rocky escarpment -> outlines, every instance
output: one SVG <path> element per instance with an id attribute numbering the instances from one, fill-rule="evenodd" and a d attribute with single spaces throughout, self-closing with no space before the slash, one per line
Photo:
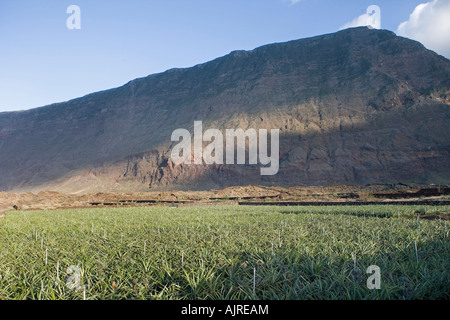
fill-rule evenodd
<path id="1" fill-rule="evenodd" d="M 443 183 L 450 181 L 450 131 L 449 127 L 450 81 L 450 61 L 423 47 L 420 43 L 400 37 L 389 31 L 373 30 L 364 27 L 344 30 L 337 33 L 265 46 L 249 51 L 236 51 L 215 60 L 187 69 L 175 69 L 132 81 L 122 87 L 89 95 L 78 99 L 22 112 L 0 113 L 0 190 L 22 190 L 53 189 L 63 191 L 98 191 L 164 189 L 205 189 L 250 184 L 287 186 L 350 183 L 432 182 Z M 275 176 L 260 176 L 259 165 L 174 165 L 169 157 L 173 144 L 170 139 L 174 129 L 184 128 L 193 133 L 193 122 L 203 120 L 203 129 L 280 129 L 280 170 Z"/>

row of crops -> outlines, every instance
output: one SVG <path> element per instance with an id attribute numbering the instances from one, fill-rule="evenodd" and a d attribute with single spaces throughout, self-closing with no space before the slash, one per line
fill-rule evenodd
<path id="1" fill-rule="evenodd" d="M 449 227 L 444 219 L 427 220 L 423 217 L 449 212 L 447 207 L 416 206 L 300 207 L 267 207 L 207 206 L 201 207 L 150 207 L 8 212 L 0 224 L 0 299 L 446 299 L 450 298 L 450 256 Z M 368 288 L 369 266 L 378 266 L 380 273 L 379 289 Z"/>

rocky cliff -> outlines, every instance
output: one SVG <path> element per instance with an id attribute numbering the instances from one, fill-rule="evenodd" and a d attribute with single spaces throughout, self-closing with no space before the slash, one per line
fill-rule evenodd
<path id="1" fill-rule="evenodd" d="M 78 99 L 21 112 L 0 113 L 0 190 L 27 191 L 47 189 L 70 192 L 112 191 L 160 189 L 206 189 L 251 184 L 284 186 L 406 182 L 448 183 L 450 179 L 450 61 L 423 47 L 420 43 L 397 36 L 391 32 L 360 27 L 322 36 L 263 46 L 250 51 L 236 51 L 215 60 L 186 69 L 175 69 L 131 81 L 121 87 L 88 95 Z M 170 158 L 172 131 L 180 127 L 192 131 L 194 120 L 202 120 L 204 128 L 231 129 L 280 129 L 280 170 L 275 176 L 260 176 L 259 165 L 174 165 Z"/>

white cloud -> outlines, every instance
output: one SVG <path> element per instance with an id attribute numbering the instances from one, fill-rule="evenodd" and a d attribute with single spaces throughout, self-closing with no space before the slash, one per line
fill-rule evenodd
<path id="1" fill-rule="evenodd" d="M 381 27 L 381 8 L 375 5 L 370 5 L 367 9 L 366 13 L 357 17 L 350 22 L 347 23 L 340 28 L 340 30 L 349 28 L 353 27 L 366 26 L 372 26 L 373 28 L 380 29 Z"/>
<path id="2" fill-rule="evenodd" d="M 408 20 L 399 25 L 396 31 L 398 35 L 410 38 L 421 42 L 428 48 L 435 51 L 440 54 L 450 58 L 450 0 L 434 0 L 418 5 L 413 11 Z"/>

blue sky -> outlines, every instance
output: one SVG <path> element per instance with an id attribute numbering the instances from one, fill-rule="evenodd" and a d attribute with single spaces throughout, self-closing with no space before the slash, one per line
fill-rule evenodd
<path id="1" fill-rule="evenodd" d="M 381 10 L 381 28 L 396 31 L 401 23 L 408 20 L 418 5 L 428 0 L 339 0 L 173 0 L 131 0 L 125 1 L 105 0 L 48 0 L 44 1 L 26 0 L 0 0 L 0 111 L 22 110 L 68 100 L 94 92 L 123 85 L 130 80 L 175 67 L 188 67 L 211 60 L 235 50 L 250 49 L 269 43 L 280 42 L 334 32 L 365 13 L 369 5 L 378 5 Z M 424 25 L 431 30 L 437 28 L 426 21 L 436 21 L 436 10 L 450 12 L 447 6 L 432 8 L 431 2 L 449 4 L 450 0 L 429 0 L 430 6 L 415 11 L 422 16 L 423 24 L 410 24 L 401 29 L 408 37 L 423 35 Z M 69 30 L 65 23 L 69 16 L 66 12 L 68 5 L 77 5 L 81 10 L 81 30 Z M 450 52 L 445 47 L 440 53 L 450 57 Z M 435 43 L 446 41 L 438 38 Z"/>

